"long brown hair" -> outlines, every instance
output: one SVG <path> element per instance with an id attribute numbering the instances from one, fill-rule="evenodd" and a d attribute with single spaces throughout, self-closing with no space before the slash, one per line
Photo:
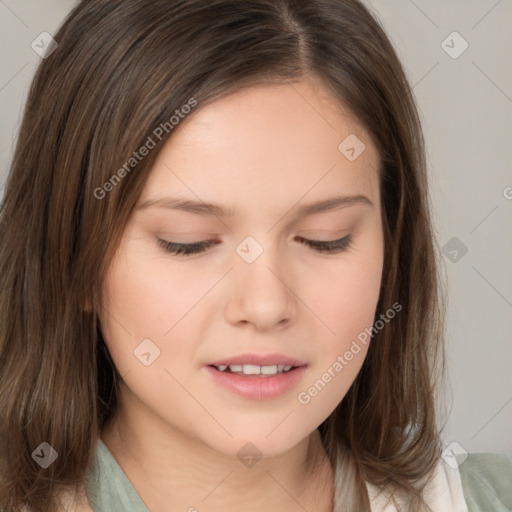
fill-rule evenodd
<path id="1" fill-rule="evenodd" d="M 410 510 L 421 510 L 421 492 L 441 454 L 435 398 L 444 367 L 443 338 L 444 297 L 439 293 L 438 256 L 431 225 L 423 135 L 410 84 L 393 48 L 377 18 L 357 0 L 83 0 L 72 11 L 54 37 L 59 46 L 41 62 L 31 86 L 0 213 L 0 328 L 0 509 L 4 512 L 19 511 L 21 507 L 44 512 L 58 511 L 57 489 L 76 488 L 82 483 L 103 426 L 116 410 L 118 373 L 109 356 L 98 322 L 99 294 L 105 272 L 160 149 L 172 133 L 168 120 L 193 98 L 200 107 L 243 87 L 263 83 L 281 84 L 314 74 L 358 119 L 372 137 L 381 158 L 380 182 L 385 236 L 385 269 L 375 319 L 398 302 L 404 309 L 375 334 L 362 369 L 344 399 L 319 428 L 335 473 L 335 511 L 369 512 L 369 501 L 365 481 L 392 489 L 404 496 Z M 31 454 L 45 441 L 59 454 L 50 466 L 43 469 Z M 134 155 L 151 137 L 158 144 L 145 158 L 133 162 Z"/>

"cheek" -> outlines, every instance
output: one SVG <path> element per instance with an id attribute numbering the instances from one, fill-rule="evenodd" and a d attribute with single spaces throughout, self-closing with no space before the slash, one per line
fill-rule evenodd
<path id="1" fill-rule="evenodd" d="M 338 270 L 318 279 L 317 287 L 310 296 L 315 298 L 310 309 L 320 312 L 323 325 L 318 326 L 325 334 L 316 337 L 315 363 L 309 379 L 299 391 L 297 399 L 300 408 L 311 418 L 326 418 L 344 398 L 360 370 L 366 356 L 371 338 L 370 334 L 373 325 L 380 287 L 381 268 L 378 259 L 370 265 L 361 262 L 343 265 Z"/>
<path id="2" fill-rule="evenodd" d="M 112 262 L 109 272 L 104 282 L 100 319 L 102 332 L 111 354 L 121 375 L 134 368 L 138 368 L 141 364 L 134 358 L 134 352 L 144 340 L 149 339 L 156 345 L 155 353 L 160 352 L 152 367 L 165 366 L 168 355 L 164 348 L 168 340 L 183 333 L 181 320 L 192 309 L 198 298 L 204 294 L 205 284 L 198 283 L 189 276 L 177 271 L 175 266 L 171 268 L 166 257 L 150 257 L 137 250 L 137 244 L 132 244 L 130 250 L 119 254 Z M 176 356 L 182 346 L 184 351 L 186 344 L 176 343 L 173 355 Z"/>
<path id="3" fill-rule="evenodd" d="M 118 259 L 112 262 L 111 271 L 106 278 L 104 288 L 104 303 L 109 312 L 128 330 L 133 338 L 147 337 L 151 335 L 162 338 L 194 305 L 210 284 L 197 279 L 191 271 L 177 264 L 171 265 L 167 256 L 148 256 L 147 244 L 131 243 L 130 249 Z"/>
<path id="4" fill-rule="evenodd" d="M 377 250 L 372 257 L 360 258 L 355 254 L 340 259 L 338 264 L 327 263 L 315 273 L 307 285 L 309 289 L 310 307 L 318 315 L 325 325 L 326 333 L 324 339 L 328 341 L 330 346 L 341 348 L 366 327 L 372 327 L 380 290 L 382 269 L 382 254 Z"/>
<path id="5" fill-rule="evenodd" d="M 310 284 L 311 309 L 317 312 L 323 323 L 320 327 L 325 334 L 317 337 L 316 364 L 314 373 L 297 398 L 299 404 L 314 416 L 327 416 L 340 402 L 346 394 L 360 370 L 368 351 L 381 284 L 383 257 L 383 249 L 382 238 L 376 236 L 363 241 L 343 256 L 337 265 L 327 264 L 316 273 Z"/>

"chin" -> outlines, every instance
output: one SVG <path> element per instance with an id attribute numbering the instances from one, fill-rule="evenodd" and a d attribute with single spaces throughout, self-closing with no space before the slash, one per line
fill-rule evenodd
<path id="1" fill-rule="evenodd" d="M 303 437 L 297 436 L 297 432 L 292 433 L 283 430 L 280 436 L 276 434 L 272 434 L 266 438 L 268 432 L 262 432 L 252 435 L 248 433 L 238 436 L 233 432 L 233 438 L 221 440 L 217 443 L 213 443 L 210 438 L 207 444 L 213 449 L 227 456 L 239 459 L 243 464 L 245 460 L 252 460 L 275 457 L 285 453 L 303 440 Z"/>

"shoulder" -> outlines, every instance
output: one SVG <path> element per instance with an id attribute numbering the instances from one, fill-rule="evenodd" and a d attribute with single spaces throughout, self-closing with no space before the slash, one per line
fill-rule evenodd
<path id="1" fill-rule="evenodd" d="M 466 457 L 457 455 L 457 461 L 459 465 L 459 471 L 465 500 L 468 507 L 468 512 L 486 512 L 490 510 L 497 512 L 509 512 L 512 508 L 512 459 L 502 454 L 490 453 L 471 453 Z"/>

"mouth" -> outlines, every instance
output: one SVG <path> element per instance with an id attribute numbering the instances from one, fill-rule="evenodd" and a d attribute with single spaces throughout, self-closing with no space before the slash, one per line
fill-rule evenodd
<path id="1" fill-rule="evenodd" d="M 204 369 L 218 386 L 247 399 L 256 400 L 268 400 L 283 395 L 296 387 L 302 379 L 308 366 L 305 362 L 281 356 L 269 356 L 263 357 L 246 355 L 228 360 L 213 362 L 205 365 Z"/>
<path id="2" fill-rule="evenodd" d="M 228 373 L 246 376 L 253 376 L 263 378 L 288 373 L 302 366 L 280 364 L 274 365 L 264 365 L 264 366 L 249 364 L 233 364 L 229 365 L 223 364 L 218 365 L 207 365 L 212 368 L 213 368 L 222 373 Z"/>
<path id="3" fill-rule="evenodd" d="M 249 375 L 272 375 L 289 371 L 298 367 L 308 365 L 305 361 L 299 359 L 276 353 L 270 354 L 264 354 L 247 353 L 210 362 L 206 366 L 212 366 L 221 371 Z"/>

